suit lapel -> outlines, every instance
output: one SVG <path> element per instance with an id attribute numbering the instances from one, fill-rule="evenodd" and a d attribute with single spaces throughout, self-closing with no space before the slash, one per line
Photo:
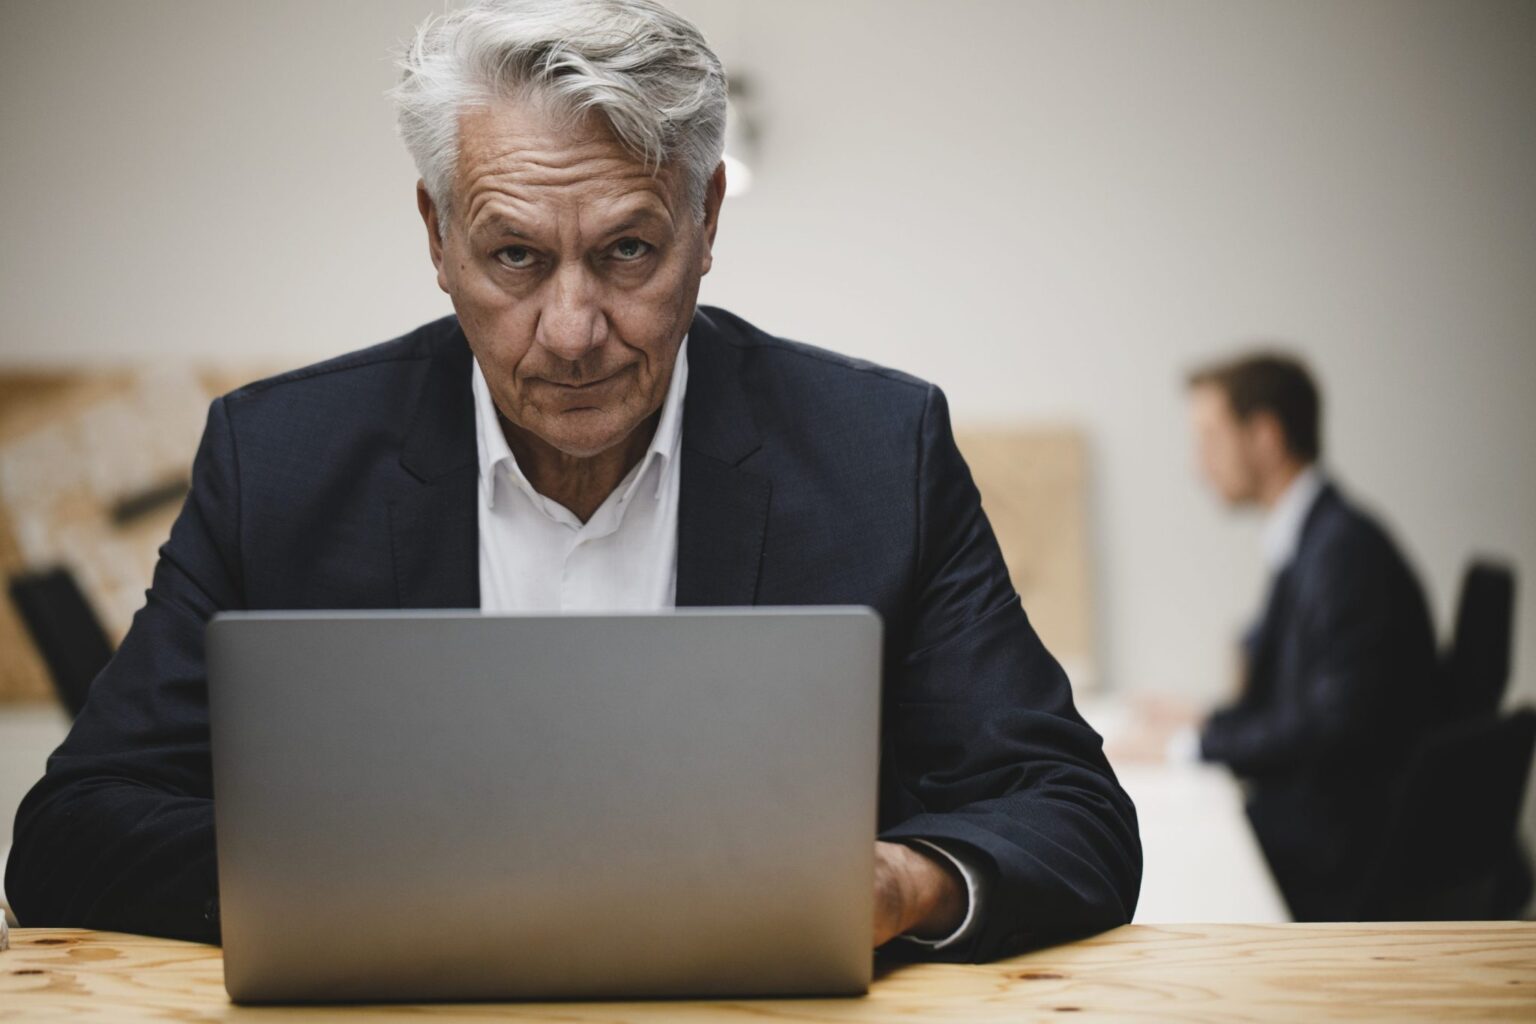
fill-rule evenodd
<path id="1" fill-rule="evenodd" d="M 443 338 L 427 368 L 413 418 L 407 431 L 400 462 L 406 472 L 403 490 L 390 505 L 391 547 L 400 608 L 478 608 L 480 603 L 478 557 L 478 474 L 471 381 L 471 354 L 461 330 L 456 324 L 450 336 Z"/>
<path id="2" fill-rule="evenodd" d="M 1260 680 L 1269 678 L 1272 659 L 1278 648 L 1279 642 L 1285 628 L 1292 586 L 1293 568 L 1288 565 L 1273 577 L 1266 602 L 1260 618 L 1250 632 L 1246 642 L 1249 664 L 1250 680 Z"/>
<path id="3" fill-rule="evenodd" d="M 689 333 L 689 378 L 685 395 L 679 507 L 676 604 L 680 606 L 747 606 L 756 602 L 771 490 L 769 480 L 740 466 L 761 444 L 741 378 L 741 350 L 727 341 L 707 313 L 697 312 Z"/>
<path id="4" fill-rule="evenodd" d="M 1285 635 L 1293 623 L 1297 575 L 1308 560 L 1310 548 L 1308 542 L 1316 536 L 1316 525 L 1320 516 L 1327 514 L 1326 509 L 1340 499 L 1332 484 L 1325 484 L 1305 516 L 1295 552 L 1290 562 L 1275 575 L 1262 616 L 1251 632 L 1247 642 L 1251 675 L 1255 678 L 1267 678 L 1279 653 Z"/>

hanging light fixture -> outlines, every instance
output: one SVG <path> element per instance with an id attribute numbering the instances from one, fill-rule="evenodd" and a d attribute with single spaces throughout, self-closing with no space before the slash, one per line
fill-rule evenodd
<path id="1" fill-rule="evenodd" d="M 754 179 L 753 166 L 757 161 L 758 125 L 753 117 L 749 100 L 751 92 L 744 78 L 734 76 L 729 80 L 726 113 L 725 149 L 723 158 L 726 168 L 726 197 L 741 196 L 751 189 Z"/>

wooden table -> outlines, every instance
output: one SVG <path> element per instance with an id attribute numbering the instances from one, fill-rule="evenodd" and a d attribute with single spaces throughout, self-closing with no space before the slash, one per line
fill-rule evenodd
<path id="1" fill-rule="evenodd" d="M 484 1021 L 641 1022 L 666 1021 L 1073 1021 L 1110 1019 L 1143 1021 L 1484 1020 L 1536 1021 L 1536 922 L 1499 923 L 1190 925 L 1128 926 L 1091 939 L 983 966 L 922 964 L 882 968 L 869 995 L 862 999 L 580 1004 L 440 1004 L 421 1006 L 255 1008 L 230 1005 L 223 989 L 221 951 L 215 947 L 102 932 L 23 928 L 12 933 L 12 949 L 0 954 L 0 1019 L 34 1021 Z"/>

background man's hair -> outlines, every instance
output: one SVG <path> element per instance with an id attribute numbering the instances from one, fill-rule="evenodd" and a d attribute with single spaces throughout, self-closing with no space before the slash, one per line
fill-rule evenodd
<path id="1" fill-rule="evenodd" d="M 1319 391 L 1311 374 L 1301 360 L 1288 355 L 1267 352 L 1246 355 L 1196 368 L 1187 378 L 1188 387 L 1214 386 L 1224 392 L 1236 416 L 1243 421 L 1260 411 L 1272 414 L 1280 424 L 1288 450 L 1295 458 L 1311 463 L 1321 455 L 1321 403 Z"/>
<path id="2" fill-rule="evenodd" d="M 700 216 L 707 184 L 723 154 L 726 110 L 726 80 L 721 63 L 693 24 L 651 0 L 478 0 L 464 7 L 426 19 L 398 59 L 403 79 L 388 93 L 397 106 L 397 127 L 441 216 L 451 207 L 451 192 L 458 156 L 458 116 L 466 106 L 531 95 L 575 119 L 595 112 L 624 147 L 654 170 L 676 161 L 689 196 Z"/>

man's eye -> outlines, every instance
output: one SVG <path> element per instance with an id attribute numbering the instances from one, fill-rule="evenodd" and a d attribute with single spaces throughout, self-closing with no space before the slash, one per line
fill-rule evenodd
<path id="1" fill-rule="evenodd" d="M 531 266 L 534 262 L 534 255 L 528 248 L 521 246 L 510 246 L 499 250 L 496 254 L 497 259 L 504 264 L 515 269 L 521 269 Z"/>
<path id="2" fill-rule="evenodd" d="M 611 250 L 614 257 L 621 261 L 632 261 L 637 260 L 648 254 L 652 249 L 649 243 L 633 238 L 625 238 L 616 243 Z"/>

